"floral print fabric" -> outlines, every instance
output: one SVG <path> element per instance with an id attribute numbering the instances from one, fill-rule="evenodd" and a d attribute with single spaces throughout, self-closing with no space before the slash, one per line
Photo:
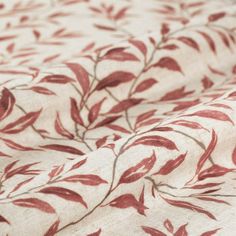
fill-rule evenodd
<path id="1" fill-rule="evenodd" d="M 5 0 L 0 2 L 0 139 L 0 235 L 41 236 L 65 235 L 110 236 L 150 235 L 155 236 L 187 236 L 236 235 L 236 203 L 236 127 L 236 2 L 229 0 L 184 0 L 50 0 L 17 0 L 9 1 Z"/>

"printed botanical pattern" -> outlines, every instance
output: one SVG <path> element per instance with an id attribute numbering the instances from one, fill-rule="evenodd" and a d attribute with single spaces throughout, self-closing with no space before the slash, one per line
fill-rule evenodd
<path id="1" fill-rule="evenodd" d="M 236 235 L 236 72 L 236 2 L 231 0 L 43 0 L 2 0 L 0 4 L 0 204 L 0 236 L 17 236 L 65 236 L 69 235 L 88 236 L 129 236 L 133 235 L 168 236 L 221 236 Z"/>

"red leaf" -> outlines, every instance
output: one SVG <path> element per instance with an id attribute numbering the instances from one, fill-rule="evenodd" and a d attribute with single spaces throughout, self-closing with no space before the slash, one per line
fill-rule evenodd
<path id="1" fill-rule="evenodd" d="M 44 145 L 40 146 L 40 147 L 52 150 L 63 152 L 69 153 L 77 155 L 83 155 L 84 153 L 78 149 L 75 148 L 70 146 L 64 145 L 54 144 L 50 144 L 48 145 Z"/>
<path id="2" fill-rule="evenodd" d="M 9 134 L 13 134 L 18 133 L 22 131 L 28 127 L 29 126 L 33 125 L 34 123 L 38 118 L 41 112 L 41 110 L 40 110 L 36 112 L 30 112 L 25 115 L 21 117 L 17 120 L 14 122 L 10 123 L 7 125 L 2 129 L 0 131 L 1 132 Z"/>
<path id="3" fill-rule="evenodd" d="M 162 47 L 161 48 L 161 49 L 170 50 L 175 50 L 179 48 L 177 45 L 173 44 L 170 44 L 166 45 Z"/>
<path id="4" fill-rule="evenodd" d="M 131 207 L 135 209 L 140 213 L 140 212 L 144 212 L 147 207 L 146 207 L 140 202 L 131 194 L 125 194 L 116 198 L 109 203 L 110 206 L 113 207 L 120 208 L 122 209 Z"/>
<path id="5" fill-rule="evenodd" d="M 31 208 L 35 208 L 40 210 L 41 211 L 48 213 L 55 213 L 55 211 L 51 205 L 50 205 L 46 202 L 36 198 L 26 198 L 24 199 L 20 199 L 14 200 L 11 202 L 15 205 L 22 207 Z"/>
<path id="6" fill-rule="evenodd" d="M 164 147 L 170 150 L 178 150 L 175 144 L 175 143 L 168 139 L 160 136 L 155 135 L 151 136 L 146 136 L 139 138 L 136 140 L 129 146 L 128 147 L 139 145 L 155 146 L 158 147 Z"/>
<path id="7" fill-rule="evenodd" d="M 188 236 L 188 234 L 186 230 L 186 228 L 187 224 L 180 226 L 178 230 L 174 233 L 174 236 Z"/>
<path id="8" fill-rule="evenodd" d="M 54 75 L 50 75 L 46 76 L 41 80 L 39 81 L 42 82 L 53 83 L 60 84 L 64 84 L 72 82 L 73 82 L 75 81 L 71 78 L 65 75 L 56 74 Z"/>
<path id="9" fill-rule="evenodd" d="M 96 120 L 98 116 L 103 102 L 104 102 L 105 98 L 103 99 L 99 102 L 93 105 L 89 111 L 88 118 L 89 122 L 92 123 Z"/>
<path id="10" fill-rule="evenodd" d="M 101 127 L 109 124 L 115 121 L 119 118 L 121 117 L 119 116 L 110 116 L 112 117 L 108 117 L 101 121 L 96 124 L 95 128 Z"/>
<path id="11" fill-rule="evenodd" d="M 204 89 L 206 89 L 211 88 L 214 84 L 207 76 L 204 76 L 203 80 L 202 78 L 202 82 Z"/>
<path id="12" fill-rule="evenodd" d="M 193 91 L 185 92 L 184 93 L 185 87 L 186 86 L 184 86 L 180 88 L 175 90 L 168 93 L 159 100 L 161 101 L 165 101 L 174 100 L 178 99 L 183 98 L 188 95 L 193 93 Z"/>
<path id="13" fill-rule="evenodd" d="M 0 100 L 0 121 L 4 119 L 12 112 L 15 102 L 15 98 L 11 92 L 6 88 L 4 88 L 2 92 L 2 96 Z"/>
<path id="14" fill-rule="evenodd" d="M 168 69 L 168 70 L 181 72 L 183 75 L 183 73 L 180 66 L 179 65 L 175 60 L 169 57 L 164 57 L 162 58 L 158 61 L 158 62 L 153 65 L 153 67 L 158 67 Z"/>
<path id="15" fill-rule="evenodd" d="M 89 236 L 99 236 L 101 233 L 101 229 L 99 229 L 99 230 L 93 233 L 86 235 Z"/>
<path id="16" fill-rule="evenodd" d="M 203 36 L 203 37 L 207 42 L 210 48 L 215 55 L 216 53 L 216 48 L 215 44 L 213 40 L 209 35 L 204 32 L 200 31 L 196 31 Z"/>
<path id="17" fill-rule="evenodd" d="M 128 183 L 134 182 L 138 180 L 148 173 L 153 167 L 156 161 L 156 157 L 154 151 L 153 154 L 148 158 L 143 159 L 143 160 L 134 166 L 126 170 L 121 176 L 119 182 L 119 184 Z"/>
<path id="18" fill-rule="evenodd" d="M 232 160 L 235 165 L 236 165 L 236 145 L 235 147 L 232 154 Z"/>
<path id="19" fill-rule="evenodd" d="M 181 37 L 176 38 L 183 43 L 189 46 L 198 51 L 200 51 L 198 44 L 197 45 L 196 40 L 195 42 L 192 38 L 188 37 L 181 36 Z"/>
<path id="20" fill-rule="evenodd" d="M 169 204 L 177 207 L 188 209 L 195 212 L 195 211 L 206 215 L 210 218 L 216 220 L 216 218 L 209 212 L 200 207 L 188 202 L 182 201 L 178 201 L 165 198 L 161 197 Z"/>
<path id="21" fill-rule="evenodd" d="M 200 236 L 212 236 L 216 234 L 219 229 L 220 231 L 220 228 L 217 229 L 209 231 L 206 232 L 201 234 Z"/>
<path id="22" fill-rule="evenodd" d="M 109 113 L 117 113 L 122 112 L 129 109 L 130 108 L 140 103 L 143 99 L 131 98 L 127 99 L 121 101 L 110 109 Z"/>
<path id="23" fill-rule="evenodd" d="M 143 231 L 148 234 L 152 236 L 168 236 L 166 234 L 156 229 L 150 227 L 144 226 L 142 226 Z"/>
<path id="24" fill-rule="evenodd" d="M 206 129 L 199 124 L 199 123 L 191 121 L 183 120 L 178 120 L 173 122 L 172 123 L 172 124 L 186 127 L 194 129 Z"/>
<path id="25" fill-rule="evenodd" d="M 154 78 L 150 78 L 148 79 L 147 79 L 143 81 L 139 84 L 137 86 L 134 91 L 134 93 L 141 92 L 142 92 L 150 88 L 155 84 L 157 83 L 157 80 L 153 79 Z"/>
<path id="26" fill-rule="evenodd" d="M 137 124 L 151 117 L 155 114 L 156 110 L 153 110 L 146 112 L 139 115 L 138 116 L 136 120 L 136 124 Z"/>
<path id="27" fill-rule="evenodd" d="M 82 126 L 84 126 L 84 124 L 82 119 L 80 115 L 80 113 L 76 100 L 74 98 L 70 98 L 71 104 L 71 117 L 73 121 L 81 125 Z"/>
<path id="28" fill-rule="evenodd" d="M 186 154 L 187 153 L 179 155 L 176 159 L 167 161 L 164 166 L 162 166 L 158 172 L 153 174 L 154 175 L 166 175 L 170 173 L 174 170 L 180 165 L 181 165 L 184 160 L 185 160 Z"/>
<path id="29" fill-rule="evenodd" d="M 46 95 L 55 95 L 55 93 L 48 89 L 43 87 L 37 86 L 33 86 L 35 87 L 31 87 L 30 89 L 35 92 L 38 93 Z"/>
<path id="30" fill-rule="evenodd" d="M 208 159 L 215 148 L 215 147 L 217 143 L 217 136 L 214 130 L 213 129 L 212 134 L 211 141 L 208 146 L 204 153 L 202 155 L 198 162 L 196 172 L 195 174 L 198 174 L 202 168 L 207 159 Z"/>
<path id="31" fill-rule="evenodd" d="M 6 223 L 10 225 L 10 223 L 6 218 L 1 215 L 0 216 L 0 222 L 2 223 Z"/>
<path id="32" fill-rule="evenodd" d="M 84 93 L 84 95 L 85 93 L 86 95 L 89 90 L 89 85 L 90 85 L 88 72 L 84 69 L 84 67 L 79 64 L 73 63 L 68 63 L 66 64 L 70 69 L 76 76 L 77 81 L 79 82 L 81 86 Z"/>
<path id="33" fill-rule="evenodd" d="M 134 79 L 135 77 L 135 75 L 129 72 L 121 71 L 117 71 L 112 73 L 100 81 L 99 82 L 96 87 L 97 90 L 101 90 L 107 87 L 115 87 L 122 83 L 126 83 Z"/>
<path id="34" fill-rule="evenodd" d="M 124 128 L 118 125 L 111 124 L 107 124 L 109 125 L 106 125 L 106 127 L 110 128 L 110 129 L 124 133 L 130 134 L 131 132 Z"/>
<path id="35" fill-rule="evenodd" d="M 138 40 L 130 39 L 129 42 L 133 45 L 145 56 L 146 56 L 147 52 L 147 47 L 146 46 L 142 41 Z"/>
<path id="36" fill-rule="evenodd" d="M 7 36 L 4 36 L 0 37 L 0 41 L 3 41 L 12 39 L 16 38 L 16 35 L 11 35 Z"/>
<path id="37" fill-rule="evenodd" d="M 123 48 L 116 48 L 109 50 L 102 58 L 103 60 L 107 60 L 124 61 L 139 61 L 139 59 L 134 55 L 130 53 L 122 51 L 125 49 Z"/>
<path id="38" fill-rule="evenodd" d="M 60 221 L 58 220 L 56 221 L 52 224 L 48 230 L 44 235 L 45 236 L 54 236 L 57 232 Z"/>
<path id="39" fill-rule="evenodd" d="M 38 150 L 38 151 L 41 149 L 35 149 L 30 147 L 24 146 L 21 145 L 16 143 L 11 140 L 7 139 L 3 139 L 2 137 L 2 139 L 9 148 L 20 151 L 29 151 Z"/>
<path id="40" fill-rule="evenodd" d="M 224 17 L 226 14 L 225 12 L 221 12 L 212 14 L 208 17 L 208 21 L 211 22 L 217 21 L 218 20 Z"/>
<path id="41" fill-rule="evenodd" d="M 101 138 L 96 141 L 96 147 L 98 148 L 102 146 L 106 143 L 107 139 L 108 136 L 105 136 Z"/>
<path id="42" fill-rule="evenodd" d="M 173 110 L 173 111 L 177 111 L 189 108 L 189 107 L 194 106 L 200 103 L 200 102 L 197 98 L 196 100 L 190 101 L 184 101 L 176 102 L 174 103 L 178 105 L 174 107 Z M 193 92 L 191 91 L 190 91 L 189 94 Z"/>
<path id="43" fill-rule="evenodd" d="M 223 121 L 229 121 L 233 126 L 234 124 L 234 123 L 230 118 L 229 116 L 224 113 L 220 111 L 214 110 L 201 110 L 203 111 L 198 111 L 191 114 L 185 116 L 197 116 L 207 118 Z"/>
<path id="44" fill-rule="evenodd" d="M 216 165 L 213 165 L 209 168 L 205 169 L 204 171 L 200 172 L 198 176 L 198 180 L 203 180 L 207 178 L 217 177 L 222 176 L 228 173 L 233 171 L 233 169 L 229 169 L 215 164 Z"/>
<path id="45" fill-rule="evenodd" d="M 164 221 L 164 225 L 167 230 L 171 233 L 173 233 L 174 228 L 172 224 L 169 219 L 167 219 Z"/>
<path id="46" fill-rule="evenodd" d="M 98 24 L 94 24 L 95 27 L 99 29 L 110 31 L 115 31 L 117 30 L 113 27 L 102 25 Z"/>
<path id="47" fill-rule="evenodd" d="M 91 174 L 85 175 L 80 174 L 82 175 L 77 174 L 79 175 L 68 176 L 70 177 L 65 177 L 65 178 L 61 180 L 67 182 L 79 182 L 85 185 L 96 186 L 98 185 L 107 183 L 108 182 L 104 180 L 100 177 L 96 175 Z"/>
<path id="48" fill-rule="evenodd" d="M 57 113 L 55 123 L 55 129 L 57 132 L 59 134 L 63 136 L 68 138 L 69 139 L 73 139 L 74 137 L 74 135 L 67 130 L 65 128 L 62 123 L 58 112 Z"/>
<path id="49" fill-rule="evenodd" d="M 71 190 L 65 188 L 59 187 L 48 187 L 41 189 L 39 192 L 46 194 L 52 194 L 64 199 L 68 200 L 69 201 L 78 202 L 85 206 L 87 209 L 87 205 L 86 202 L 84 202 L 83 198 L 77 193 Z"/>
<path id="50" fill-rule="evenodd" d="M 130 9 L 128 7 L 124 7 L 118 11 L 114 16 L 114 19 L 117 20 L 124 18 L 125 15 L 127 10 Z"/>

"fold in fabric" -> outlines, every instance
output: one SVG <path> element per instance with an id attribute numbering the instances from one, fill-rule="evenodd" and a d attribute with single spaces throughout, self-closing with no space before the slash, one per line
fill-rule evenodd
<path id="1" fill-rule="evenodd" d="M 0 236 L 54 236 L 129 236 L 134 235 L 169 236 L 221 236 L 236 235 L 236 184 L 236 86 L 236 2 L 228 0 L 187 0 L 183 1 L 177 0 L 53 0 L 49 1 L 37 0 L 4 1 L 0 2 L 0 77 Z"/>

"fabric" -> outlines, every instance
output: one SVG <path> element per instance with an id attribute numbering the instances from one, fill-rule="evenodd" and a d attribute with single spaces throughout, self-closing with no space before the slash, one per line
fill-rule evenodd
<path id="1" fill-rule="evenodd" d="M 159 236 L 225 236 L 236 235 L 236 43 L 236 2 L 231 0 L 57 0 L 2 0 L 0 4 L 0 201 L 0 236 L 7 236 L 140 236 L 144 235 Z"/>

